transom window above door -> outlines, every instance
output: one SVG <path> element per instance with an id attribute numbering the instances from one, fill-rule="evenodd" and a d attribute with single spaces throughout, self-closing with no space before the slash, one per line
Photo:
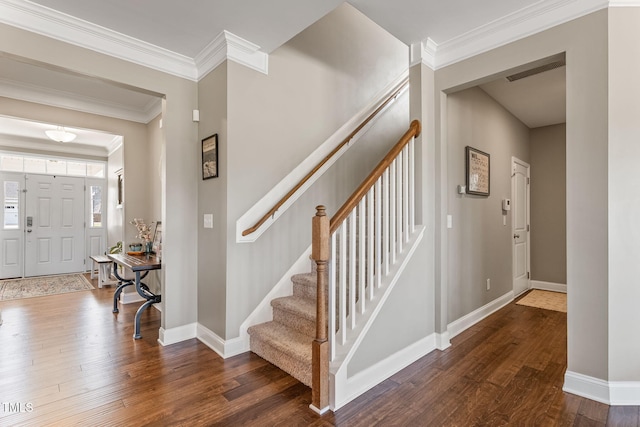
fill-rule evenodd
<path id="1" fill-rule="evenodd" d="M 14 153 L 0 152 L 0 171 L 13 172 L 36 173 L 40 174 L 59 175 L 100 178 L 105 178 L 106 162 L 49 156 L 42 156 Z"/>

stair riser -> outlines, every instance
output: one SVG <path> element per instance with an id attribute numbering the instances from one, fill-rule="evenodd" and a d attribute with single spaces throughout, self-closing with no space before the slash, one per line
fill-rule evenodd
<path id="1" fill-rule="evenodd" d="M 307 386 L 311 387 L 311 361 L 300 361 L 274 348 L 266 342 L 254 336 L 250 336 L 250 346 L 252 351 L 261 357 L 289 374 Z M 311 341 L 309 345 L 311 346 Z"/>
<path id="2" fill-rule="evenodd" d="M 301 284 L 293 282 L 293 295 L 314 300 L 316 300 L 317 293 L 317 289 L 315 285 L 310 285 L 305 283 Z"/>
<path id="3" fill-rule="evenodd" d="M 276 308 L 273 308 L 273 320 L 311 337 L 315 337 L 316 329 L 315 321 L 301 317 L 294 313 Z"/>

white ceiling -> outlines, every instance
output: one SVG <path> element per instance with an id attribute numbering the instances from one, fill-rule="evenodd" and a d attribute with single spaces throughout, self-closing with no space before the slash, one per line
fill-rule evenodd
<path id="1" fill-rule="evenodd" d="M 262 52 L 268 54 L 343 2 L 339 0 L 310 1 L 306 0 L 192 0 L 185 2 L 170 0 L 0 0 L 0 21 L 5 23 L 78 44 L 117 56 L 119 51 L 111 49 L 108 42 L 90 44 L 97 40 L 119 41 L 112 46 L 129 46 L 167 56 L 167 63 L 176 60 L 183 66 L 196 68 L 200 57 L 225 30 L 255 45 Z M 582 14 L 607 6 L 609 2 L 605 0 L 458 0 L 350 0 L 348 2 L 406 44 L 421 47 L 423 61 L 436 69 L 470 54 L 463 47 L 464 41 L 473 38 L 476 53 Z M 0 52 L 0 95 L 146 123 L 160 111 L 160 99 L 152 94 L 145 94 L 85 78 L 2 57 Z M 548 72 L 507 85 L 503 81 L 482 85 L 483 89 L 530 127 L 564 121 L 564 73 Z M 23 138 L 35 138 L 33 131 L 25 131 Z M 541 23 L 540 16 L 548 16 L 547 23 Z M 0 132 L 6 136 L 9 126 Z M 123 53 L 122 58 L 132 60 Z M 503 38 L 496 41 L 496 34 Z"/>

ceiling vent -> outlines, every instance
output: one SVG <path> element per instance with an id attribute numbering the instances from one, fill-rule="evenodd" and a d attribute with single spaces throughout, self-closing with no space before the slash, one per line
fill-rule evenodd
<path id="1" fill-rule="evenodd" d="M 558 68 L 567 65 L 564 59 L 550 63 L 531 69 L 518 73 L 505 77 L 510 82 L 518 80 L 538 74 Z"/>

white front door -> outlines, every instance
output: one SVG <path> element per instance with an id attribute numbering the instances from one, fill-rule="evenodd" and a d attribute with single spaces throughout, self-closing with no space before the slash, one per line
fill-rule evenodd
<path id="1" fill-rule="evenodd" d="M 512 158 L 512 176 L 511 181 L 512 203 L 512 225 L 513 249 L 512 253 L 513 261 L 513 285 L 514 295 L 516 296 L 529 289 L 530 271 L 530 245 L 529 241 L 530 231 L 530 197 L 529 193 L 530 171 L 530 165 L 516 158 Z"/>
<path id="2" fill-rule="evenodd" d="M 21 173 L 0 173 L 0 178 L 2 205 L 2 210 L 0 213 L 0 279 L 22 277 L 23 271 L 23 243 L 24 235 L 23 220 L 24 214 L 23 210 L 24 206 L 23 190 L 24 180 L 24 175 Z"/>
<path id="3" fill-rule="evenodd" d="M 85 251 L 84 232 L 84 179 L 75 177 L 35 175 L 26 175 L 25 253 L 25 277 L 34 276 L 85 271 L 84 258 Z"/>

